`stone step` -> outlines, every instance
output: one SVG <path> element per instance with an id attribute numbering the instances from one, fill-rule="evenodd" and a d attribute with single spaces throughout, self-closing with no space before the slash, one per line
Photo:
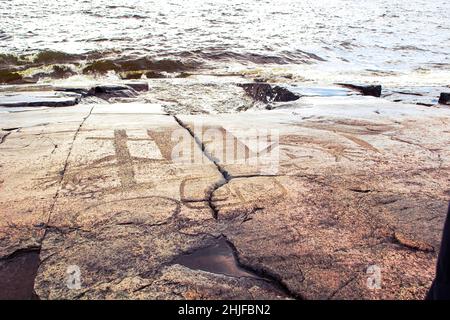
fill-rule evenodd
<path id="1" fill-rule="evenodd" d="M 68 93 L 45 91 L 39 91 L 35 92 L 6 93 L 0 95 L 0 106 L 7 107 L 37 107 L 44 106 L 55 107 L 72 106 L 77 104 L 80 102 L 81 96 L 80 94 L 72 93 Z"/>

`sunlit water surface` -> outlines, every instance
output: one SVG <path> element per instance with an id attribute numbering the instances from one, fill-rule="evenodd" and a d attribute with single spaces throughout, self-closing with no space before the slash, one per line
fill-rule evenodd
<path id="1" fill-rule="evenodd" d="M 446 13 L 450 12 L 450 0 L 376 0 L 370 1 L 348 0 L 267 0 L 259 1 L 225 0 L 206 1 L 96 0 L 71 1 L 35 0 L 0 1 L 0 53 L 28 56 L 48 50 L 76 54 L 92 54 L 80 60 L 110 59 L 146 57 L 150 59 L 166 59 L 187 62 L 206 73 L 225 74 L 236 74 L 297 82 L 328 84 L 342 81 L 377 82 L 388 85 L 407 86 L 448 86 L 450 79 L 450 21 Z M 11 67 L 11 62 L 3 62 L 2 68 Z"/>

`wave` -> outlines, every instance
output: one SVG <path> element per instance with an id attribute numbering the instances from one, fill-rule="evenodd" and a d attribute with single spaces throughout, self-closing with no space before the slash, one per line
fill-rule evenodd
<path id="1" fill-rule="evenodd" d="M 42 50 L 34 53 L 18 55 L 7 53 L 0 53 L 0 69 L 2 73 L 3 83 L 22 81 L 37 81 L 41 78 L 63 78 L 76 74 L 103 74 L 114 72 L 125 78 L 132 78 L 144 75 L 151 78 L 162 77 L 182 76 L 189 72 L 202 68 L 207 69 L 215 68 L 217 62 L 236 62 L 244 64 L 250 63 L 257 64 L 276 64 L 280 65 L 291 64 L 309 64 L 319 61 L 325 61 L 324 59 L 312 53 L 300 50 L 290 51 L 285 51 L 275 54 L 252 52 L 240 52 L 227 49 L 223 47 L 176 52 L 161 52 L 153 56 L 136 53 L 131 54 L 114 50 L 94 51 L 83 53 L 70 53 L 52 50 Z"/>
<path id="2" fill-rule="evenodd" d="M 274 54 L 250 52 L 239 52 L 222 48 L 211 48 L 209 49 L 201 49 L 176 53 L 177 55 L 185 57 L 191 57 L 202 60 L 215 62 L 216 61 L 239 62 L 243 63 L 266 64 L 308 64 L 320 61 L 327 61 L 316 54 L 301 50 L 289 51 L 283 51 L 275 55 Z"/>
<path id="3" fill-rule="evenodd" d="M 75 54 L 52 50 L 44 50 L 29 54 L 23 54 L 19 55 L 10 53 L 0 53 L 0 69 L 11 68 L 19 69 L 25 67 L 25 68 L 57 64 L 78 63 L 85 60 L 99 58 L 109 53 L 102 51 L 96 51 L 83 54 Z"/>
<path id="4" fill-rule="evenodd" d="M 190 59 L 161 58 L 145 56 L 121 56 L 114 52 L 92 52 L 84 54 L 74 54 L 56 51 L 45 50 L 34 54 L 24 55 L 18 55 L 3 53 L 0 54 L 0 83 L 24 83 L 37 82 L 41 78 L 65 78 L 77 74 L 105 74 L 109 72 L 119 73 L 121 77 L 130 78 L 141 75 L 145 75 L 152 78 L 159 77 L 164 77 L 168 74 L 174 74 L 174 76 L 182 76 L 184 72 L 193 70 L 199 68 L 203 63 Z"/>
<path id="5" fill-rule="evenodd" d="M 128 58 L 120 58 L 105 60 L 98 60 L 90 62 L 83 70 L 83 73 L 105 73 L 109 71 L 121 72 L 144 71 L 152 71 L 172 73 L 192 70 L 198 68 L 201 64 L 200 62 L 192 61 L 183 61 L 175 59 L 157 59 L 146 57 L 141 57 L 132 59 Z"/>
<path id="6" fill-rule="evenodd" d="M 122 52 L 113 50 L 93 51 L 81 54 L 50 50 L 42 50 L 35 53 L 18 55 L 7 53 L 0 53 L 0 68 L 15 66 L 38 66 L 56 64 L 79 63 L 83 63 L 103 65 L 109 64 L 112 70 L 128 71 L 133 70 L 151 70 L 172 72 L 189 70 L 207 62 L 226 61 L 261 64 L 296 64 L 311 63 L 326 60 L 315 54 L 301 50 L 287 51 L 282 51 L 272 55 L 273 50 L 268 49 L 267 53 L 251 52 L 241 52 L 230 50 L 225 47 L 214 47 L 209 48 L 175 52 L 160 52 L 152 56 L 144 55 L 127 55 L 127 52 Z M 109 41 L 112 39 L 100 38 L 96 38 L 89 40 L 93 42 L 100 41 Z M 117 40 L 130 40 L 118 38 Z"/>
<path id="7" fill-rule="evenodd" d="M 4 32 L 5 31 L 0 30 L 0 41 L 7 40 L 11 39 L 13 37 L 9 35 Z"/>

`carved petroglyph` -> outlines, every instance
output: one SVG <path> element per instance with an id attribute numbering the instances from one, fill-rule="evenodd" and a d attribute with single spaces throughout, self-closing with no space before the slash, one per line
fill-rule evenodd
<path id="1" fill-rule="evenodd" d="M 125 130 L 114 130 L 114 144 L 117 162 L 119 176 L 123 187 L 128 187 L 135 184 L 135 176 L 131 156 L 127 145 L 127 141 L 128 137 Z"/>
<path id="2" fill-rule="evenodd" d="M 213 200 L 221 209 L 230 207 L 243 206 L 260 202 L 264 200 L 268 200 L 272 199 L 281 200 L 285 198 L 288 192 L 284 185 L 275 177 L 256 177 L 252 179 L 240 178 L 233 179 L 231 183 L 225 185 L 219 189 L 214 193 Z M 241 180 L 242 182 L 234 184 L 233 181 L 238 181 Z"/>
<path id="3" fill-rule="evenodd" d="M 343 158 L 351 161 L 362 157 L 362 153 L 360 150 L 354 149 L 344 144 L 335 141 L 327 140 L 310 136 L 292 135 L 285 135 L 280 138 L 280 144 L 283 146 L 288 146 L 304 148 L 312 149 L 320 151 L 328 154 L 334 158 L 337 163 Z"/>
<path id="4" fill-rule="evenodd" d="M 89 137 L 86 139 L 101 140 L 112 140 L 114 146 L 115 156 L 109 156 L 95 161 L 90 165 L 95 165 L 115 159 L 116 160 L 118 175 L 120 179 L 121 186 L 126 188 L 134 186 L 136 184 L 135 171 L 133 166 L 135 162 L 143 161 L 148 162 L 167 163 L 171 159 L 165 150 L 167 149 L 160 139 L 155 139 L 153 140 L 158 146 L 164 158 L 162 159 L 157 159 L 136 157 L 132 157 L 128 145 L 128 141 L 153 141 L 149 139 L 135 138 L 128 137 L 126 130 L 121 129 L 114 131 L 114 138 L 96 137 Z M 148 130 L 148 135 L 152 138 L 159 137 L 156 134 L 152 135 L 150 130 Z"/>
<path id="5" fill-rule="evenodd" d="M 326 120 L 310 121 L 302 123 L 293 123 L 292 125 L 304 128 L 309 128 L 313 129 L 333 132 L 338 133 L 350 134 L 367 135 L 375 135 L 394 132 L 403 126 L 399 124 L 395 123 L 381 123 L 370 121 L 365 120 L 347 119 L 338 119 L 334 120 Z"/>
<path id="6" fill-rule="evenodd" d="M 250 128 L 239 138 L 232 130 L 228 130 L 221 126 L 204 126 L 200 129 L 194 128 L 194 133 L 201 138 L 202 143 L 206 146 L 213 159 L 222 164 L 250 164 L 263 163 L 266 158 L 272 158 L 277 153 L 279 144 L 277 131 L 271 130 Z"/>
<path id="7" fill-rule="evenodd" d="M 381 153 L 380 150 L 379 150 L 372 145 L 366 141 L 364 140 L 349 134 L 342 134 L 342 136 L 348 139 L 356 144 L 361 147 L 369 151 L 372 151 L 377 153 Z"/>
<path id="8" fill-rule="evenodd" d="M 251 179 L 237 177 L 231 181 L 241 180 L 245 182 L 237 183 L 229 183 L 221 187 L 214 192 L 211 200 L 221 209 L 251 206 L 257 204 L 262 201 L 270 200 L 279 201 L 285 199 L 287 195 L 287 188 L 278 180 L 276 176 L 272 177 L 261 176 L 261 177 L 256 176 Z M 180 192 L 181 202 L 187 207 L 193 209 L 203 209 L 208 207 L 207 202 L 207 195 L 211 187 L 208 183 L 212 177 L 190 177 L 183 180 L 180 185 Z M 200 198 L 195 191 L 201 188 L 205 190 Z"/>

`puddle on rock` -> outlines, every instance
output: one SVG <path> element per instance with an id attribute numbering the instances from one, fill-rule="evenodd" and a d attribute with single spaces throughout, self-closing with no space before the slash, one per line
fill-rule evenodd
<path id="1" fill-rule="evenodd" d="M 346 96 L 355 95 L 358 94 L 353 91 L 346 88 L 338 87 L 319 87 L 297 86 L 286 86 L 289 90 L 296 94 L 303 96 L 312 97 L 323 97 Z"/>
<path id="2" fill-rule="evenodd" d="M 216 243 L 210 246 L 198 249 L 192 253 L 181 255 L 174 260 L 174 264 L 179 264 L 194 270 L 200 270 L 210 272 L 210 273 L 221 274 L 233 277 L 244 277 L 258 279 L 262 279 L 262 278 L 240 267 L 234 254 L 233 250 L 224 238 L 219 238 Z"/>
<path id="3" fill-rule="evenodd" d="M 182 265 L 190 269 L 205 271 L 216 274 L 220 274 L 237 278 L 242 277 L 254 279 L 260 281 L 261 285 L 267 289 L 272 290 L 278 293 L 280 297 L 289 297 L 295 299 L 302 299 L 301 296 L 291 292 L 282 282 L 272 275 L 266 273 L 260 274 L 244 268 L 240 266 L 235 255 L 234 249 L 228 242 L 224 237 L 217 239 L 215 244 L 195 250 L 194 252 L 182 255 L 176 258 L 173 263 L 176 264 Z"/>
<path id="4" fill-rule="evenodd" d="M 34 282 L 40 262 L 39 254 L 39 250 L 29 250 L 17 252 L 6 258 L 0 260 L 0 300 L 35 300 L 39 298 L 34 291 Z"/>

